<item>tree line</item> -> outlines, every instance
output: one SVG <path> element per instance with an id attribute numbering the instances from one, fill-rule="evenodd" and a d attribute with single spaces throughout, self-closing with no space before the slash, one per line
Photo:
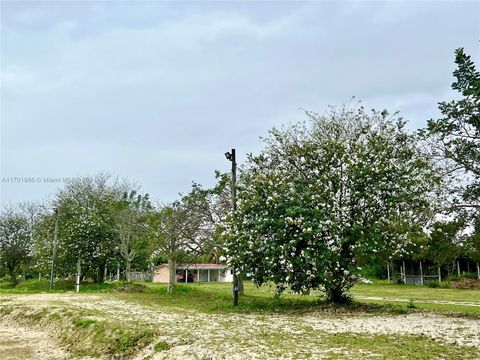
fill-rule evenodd
<path id="1" fill-rule="evenodd" d="M 75 263 L 82 262 L 82 277 L 89 277 L 98 282 L 104 281 L 105 269 L 123 268 L 127 277 L 132 268 L 143 270 L 160 261 L 169 263 L 171 271 L 169 290 L 175 285 L 175 268 L 178 263 L 199 260 L 218 261 L 224 258 L 241 278 L 250 278 L 258 285 L 273 281 L 279 294 L 287 289 L 300 293 L 322 288 L 331 302 L 347 302 L 347 292 L 359 278 L 365 265 L 380 264 L 404 257 L 421 256 L 441 266 L 462 256 L 480 261 L 480 75 L 470 57 L 461 49 L 456 49 L 453 89 L 459 92 L 459 99 L 438 104 L 443 117 L 429 120 L 425 129 L 409 131 L 403 118 L 387 111 L 367 110 L 359 103 L 330 108 L 323 114 L 306 111 L 306 122 L 271 130 L 264 140 L 265 148 L 258 155 L 251 154 L 239 170 L 236 199 L 231 198 L 229 175 L 217 173 L 217 183 L 211 190 L 194 183 L 189 192 L 170 204 L 153 203 L 148 195 L 132 184 L 103 174 L 94 177 L 72 180 L 56 193 L 53 200 L 47 204 L 26 203 L 3 209 L 0 219 L 0 260 L 15 285 L 17 268 L 46 273 L 51 263 L 55 221 L 59 224 L 56 276 L 64 276 L 74 273 Z M 236 201 L 237 209 L 234 214 L 231 209 L 232 200 Z"/>

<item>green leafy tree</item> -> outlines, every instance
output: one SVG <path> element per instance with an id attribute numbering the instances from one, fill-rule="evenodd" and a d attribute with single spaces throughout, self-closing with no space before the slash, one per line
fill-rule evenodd
<path id="1" fill-rule="evenodd" d="M 445 161 L 447 173 L 453 176 L 453 182 L 450 190 L 453 195 L 446 207 L 446 212 L 452 214 L 457 218 L 468 219 L 464 223 L 466 230 L 474 228 L 475 232 L 468 239 L 469 256 L 474 257 L 480 252 L 478 231 L 480 220 L 480 74 L 470 56 L 466 55 L 463 48 L 455 50 L 455 62 L 457 67 L 453 74 L 455 78 L 451 88 L 461 93 L 461 97 L 457 100 L 442 102 L 438 104 L 442 117 L 438 119 L 431 119 L 423 133 L 430 141 L 433 154 L 436 158 Z"/>
<path id="2" fill-rule="evenodd" d="M 448 270 L 448 274 L 451 275 L 455 267 L 455 262 L 460 255 L 465 251 L 465 237 L 462 233 L 464 226 L 464 222 L 461 218 L 457 220 L 447 221 L 438 221 L 432 224 L 430 234 L 428 238 L 426 257 L 438 266 L 442 267 L 446 266 Z"/>
<path id="3" fill-rule="evenodd" d="M 125 264 L 125 277 L 126 281 L 130 281 L 130 274 L 132 261 L 138 256 L 139 252 L 147 248 L 146 246 L 139 246 L 146 241 L 146 224 L 148 213 L 152 208 L 150 203 L 148 194 L 144 195 L 139 194 L 135 191 L 130 191 L 129 193 L 125 192 L 120 200 L 115 204 L 114 217 L 114 227 L 115 239 L 117 243 L 117 249 Z"/>
<path id="4" fill-rule="evenodd" d="M 217 263 L 224 258 L 224 247 L 222 233 L 224 229 L 224 222 L 228 214 L 230 214 L 232 209 L 231 198 L 231 192 L 229 187 L 230 179 L 228 175 L 217 172 L 216 175 L 217 182 L 213 188 L 203 188 L 200 184 L 194 183 L 190 192 L 182 197 L 182 201 L 189 210 L 190 214 L 195 214 L 198 226 L 197 231 L 197 237 L 201 239 L 203 259 Z"/>
<path id="5" fill-rule="evenodd" d="M 313 289 L 324 288 L 330 302 L 343 302 L 347 300 L 346 291 L 357 281 L 360 270 L 356 258 L 373 253 L 388 252 L 391 256 L 401 252 L 408 243 L 411 230 L 420 228 L 431 213 L 432 191 L 438 181 L 429 159 L 423 156 L 418 149 L 417 137 L 405 131 L 405 122 L 400 118 L 390 117 L 386 111 L 367 113 L 362 107 L 352 108 L 345 107 L 340 110 L 332 109 L 325 117 L 307 111 L 309 123 L 297 124 L 282 130 L 272 130 L 262 153 L 257 156 L 250 156 L 240 179 L 237 214 L 230 224 L 227 242 L 227 254 L 231 265 L 250 275 L 257 285 L 271 281 L 276 284 L 278 294 L 288 287 L 295 292 L 306 293 Z"/>
<path id="6" fill-rule="evenodd" d="M 154 211 L 150 213 L 148 222 L 151 241 L 151 246 L 153 247 L 152 256 L 167 258 L 169 267 L 169 275 L 168 292 L 172 292 L 176 282 L 176 267 L 179 262 L 186 259 L 190 256 L 197 255 L 201 253 L 202 238 L 198 236 L 199 223 L 197 214 L 191 212 L 189 208 L 182 202 L 177 201 L 167 205 L 160 206 Z"/>

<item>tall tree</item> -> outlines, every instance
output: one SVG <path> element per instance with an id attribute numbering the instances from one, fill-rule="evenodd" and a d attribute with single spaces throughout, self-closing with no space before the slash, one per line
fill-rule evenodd
<path id="1" fill-rule="evenodd" d="M 59 225 L 59 247 L 58 251 L 60 260 L 64 262 L 66 267 L 65 271 L 74 273 L 77 260 L 80 257 L 82 264 L 82 269 L 91 270 L 95 282 L 103 282 L 105 270 L 108 261 L 116 258 L 118 254 L 115 249 L 114 207 L 129 185 L 111 179 L 109 175 L 101 174 L 94 177 L 88 177 L 75 179 L 69 183 L 57 193 L 53 206 L 58 207 Z"/>
<path id="2" fill-rule="evenodd" d="M 408 242 L 411 231 L 417 231 L 430 213 L 431 192 L 437 179 L 430 163 L 418 150 L 417 137 L 405 131 L 405 122 L 400 118 L 390 117 L 386 111 L 368 113 L 362 108 L 343 108 L 339 110 L 333 109 L 325 117 L 307 111 L 309 123 L 294 125 L 281 131 L 274 129 L 266 140 L 266 147 L 260 155 L 249 157 L 247 165 L 240 177 L 238 211 L 230 226 L 230 234 L 227 241 L 229 264 L 251 275 L 255 283 L 260 284 L 270 281 L 275 282 L 279 293 L 289 286 L 293 291 L 302 293 L 323 287 L 330 302 L 342 302 L 347 300 L 345 293 L 358 278 L 360 270 L 356 261 L 358 256 L 386 251 L 393 255 L 401 251 Z"/>
<path id="3" fill-rule="evenodd" d="M 198 240 L 197 242 L 202 244 L 202 255 L 214 262 L 219 262 L 224 253 L 222 233 L 224 229 L 224 222 L 228 214 L 230 214 L 232 209 L 231 200 L 231 193 L 229 187 L 229 176 L 216 172 L 217 184 L 212 188 L 203 188 L 200 184 L 194 183 L 190 192 L 183 197 L 182 201 L 190 213 L 195 215 L 198 226 L 196 235 Z"/>
<path id="4" fill-rule="evenodd" d="M 0 215 L 0 258 L 8 270 L 13 287 L 17 285 L 16 273 L 19 266 L 24 265 L 31 259 L 32 253 L 32 238 L 31 234 L 32 230 L 31 225 L 27 216 L 16 208 L 4 208 Z"/>
<path id="5" fill-rule="evenodd" d="M 439 108 L 443 117 L 436 119 L 431 119 L 423 133 L 430 141 L 434 157 L 445 162 L 447 171 L 454 179 L 451 189 L 452 196 L 449 203 L 446 207 L 446 212 L 460 219 L 468 219 L 464 223 L 466 227 L 475 231 L 468 239 L 470 252 L 470 256 L 480 253 L 480 249 L 478 240 L 480 236 L 477 232 L 479 228 L 480 218 L 480 74 L 470 56 L 466 55 L 463 48 L 455 50 L 455 62 L 457 67 L 453 73 L 455 80 L 452 84 L 452 89 L 458 91 L 461 96 L 458 100 L 439 102 Z"/>
<path id="6" fill-rule="evenodd" d="M 167 205 L 159 206 L 156 211 L 151 213 L 149 219 L 149 225 L 152 242 L 154 256 L 162 256 L 168 259 L 169 271 L 169 277 L 168 292 L 172 292 L 176 282 L 176 269 L 178 262 L 192 256 L 197 256 L 202 253 L 203 237 L 199 232 L 201 225 L 200 216 L 184 203 L 180 201 L 177 201 Z"/>
<path id="7" fill-rule="evenodd" d="M 147 212 L 152 208 L 150 203 L 148 194 L 144 195 L 139 194 L 135 191 L 130 191 L 129 193 L 125 192 L 120 200 L 115 204 L 114 221 L 114 228 L 118 251 L 125 264 L 125 277 L 126 281 L 130 281 L 131 264 L 140 250 L 138 244 L 145 239 L 146 229 Z"/>

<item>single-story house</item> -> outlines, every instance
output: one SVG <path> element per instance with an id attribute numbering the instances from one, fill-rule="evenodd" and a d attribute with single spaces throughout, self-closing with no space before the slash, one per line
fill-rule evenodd
<path id="1" fill-rule="evenodd" d="M 176 277 L 177 281 L 186 282 L 190 279 L 194 282 L 233 282 L 233 276 L 232 272 L 226 265 L 218 264 L 183 264 L 177 266 L 176 273 Z M 153 282 L 168 283 L 169 279 L 169 264 L 161 264 L 155 269 L 153 277 Z"/>

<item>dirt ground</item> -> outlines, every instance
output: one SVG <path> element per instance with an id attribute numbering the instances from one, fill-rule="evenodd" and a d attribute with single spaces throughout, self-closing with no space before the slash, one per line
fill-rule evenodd
<path id="1" fill-rule="evenodd" d="M 0 322 L 0 359 L 5 360 L 14 360 L 37 359 L 41 360 L 48 359 L 69 359 L 70 357 L 48 333 L 42 331 L 38 331 L 16 325 L 12 323 L 6 323 Z"/>
<path id="2" fill-rule="evenodd" d="M 342 333 L 400 335 L 423 335 L 441 343 L 463 345 L 480 349 L 480 320 L 474 319 L 448 317 L 430 313 L 426 314 L 418 313 L 403 315 L 361 315 L 335 316 L 315 313 L 302 315 L 218 314 L 205 314 L 192 311 L 182 311 L 169 307 L 159 308 L 142 306 L 110 297 L 106 298 L 98 295 L 60 294 L 33 294 L 31 295 L 10 295 L 6 297 L 0 296 L 0 301 L 18 306 L 25 306 L 31 309 L 38 309 L 46 307 L 75 308 L 96 311 L 102 317 L 126 322 L 131 321 L 141 321 L 150 326 L 162 329 L 162 336 L 156 341 L 163 340 L 176 345 L 165 351 L 154 353 L 151 346 L 138 355 L 138 359 L 148 358 L 159 359 L 189 359 L 214 358 L 219 355 L 223 358 L 237 358 L 234 354 L 242 352 L 245 357 L 245 348 L 255 349 L 249 358 L 269 358 L 267 351 L 270 345 L 258 336 L 260 329 L 266 333 L 278 333 L 284 337 L 294 336 L 314 331 L 336 334 Z M 52 337 L 38 329 L 30 330 L 0 318 L 0 359 L 67 359 L 68 355 L 57 345 Z M 231 342 L 232 338 L 241 339 L 241 342 Z M 321 357 L 319 348 L 319 354 L 313 353 L 314 357 Z M 215 354 L 210 350 L 215 348 Z"/>

